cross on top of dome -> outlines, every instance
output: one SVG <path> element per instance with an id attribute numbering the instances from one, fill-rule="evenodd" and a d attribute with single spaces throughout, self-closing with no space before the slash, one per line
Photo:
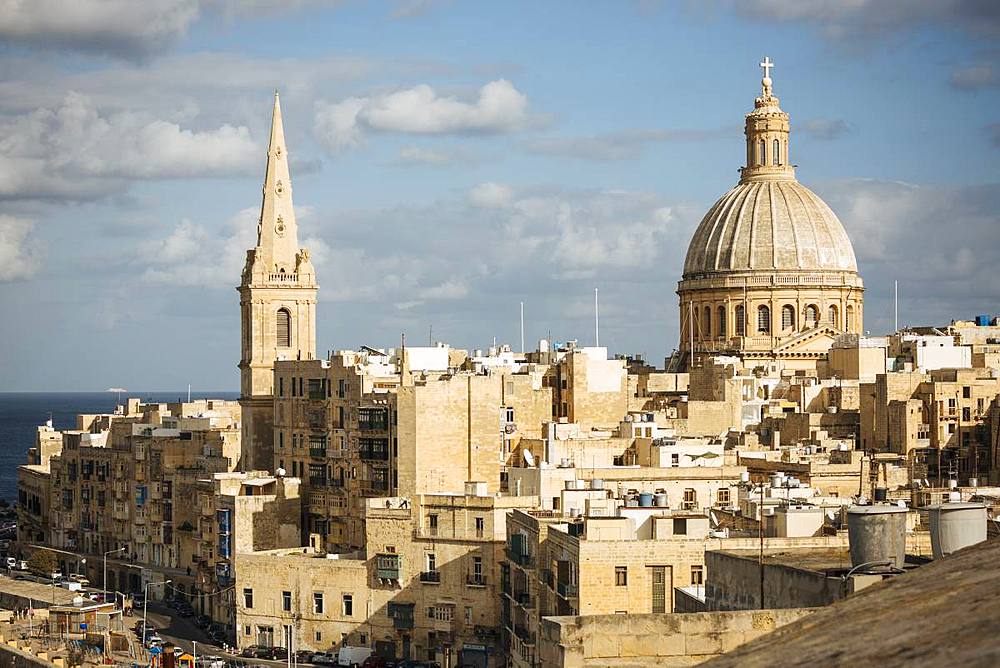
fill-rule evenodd
<path id="1" fill-rule="evenodd" d="M 770 77 L 770 70 L 774 65 L 773 61 L 771 61 L 769 57 L 765 56 L 764 60 L 759 65 L 764 71 L 764 75 L 762 79 L 763 97 L 765 99 L 772 97 L 772 81 Z"/>

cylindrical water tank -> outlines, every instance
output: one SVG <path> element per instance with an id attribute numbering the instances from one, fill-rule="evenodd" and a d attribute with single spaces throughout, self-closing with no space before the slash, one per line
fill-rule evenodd
<path id="1" fill-rule="evenodd" d="M 750 481 L 750 475 L 749 471 L 745 471 L 741 472 L 741 482 L 742 482 L 746 483 Z"/>
<path id="2" fill-rule="evenodd" d="M 874 487 L 874 502 L 885 502 L 887 499 L 887 488 L 881 487 Z"/>
<path id="3" fill-rule="evenodd" d="M 639 507 L 652 507 L 654 498 L 653 493 L 643 492 L 639 496 Z"/>
<path id="4" fill-rule="evenodd" d="M 978 503 L 961 502 L 931 505 L 928 510 L 933 556 L 937 559 L 969 546 L 985 541 L 987 537 L 987 510 L 985 505 Z"/>
<path id="5" fill-rule="evenodd" d="M 604 480 L 599 478 L 593 478 L 590 482 L 590 490 L 604 490 Z"/>
<path id="6" fill-rule="evenodd" d="M 902 568 L 905 560 L 906 516 L 907 508 L 885 504 L 864 506 L 852 506 L 847 510 L 849 540 L 852 565 L 856 567 L 875 562 L 888 562 L 896 568 Z"/>
<path id="7" fill-rule="evenodd" d="M 772 488 L 779 488 L 782 486 L 784 477 L 782 473 L 773 473 L 770 478 L 770 483 Z"/>
<path id="8" fill-rule="evenodd" d="M 948 484 L 949 489 L 956 489 L 958 486 L 958 481 L 955 479 L 949 479 Z"/>
<path id="9" fill-rule="evenodd" d="M 654 494 L 654 506 L 663 508 L 669 506 L 667 494 L 664 493 Z"/>

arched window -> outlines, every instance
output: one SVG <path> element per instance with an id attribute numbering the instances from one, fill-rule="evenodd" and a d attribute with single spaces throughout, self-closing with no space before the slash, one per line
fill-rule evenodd
<path id="1" fill-rule="evenodd" d="M 765 140 L 761 139 L 758 145 L 758 152 L 759 164 L 762 166 L 766 164 L 766 147 Z"/>
<path id="2" fill-rule="evenodd" d="M 762 305 L 758 307 L 757 320 L 757 331 L 760 333 L 770 334 L 770 310 L 768 306 Z"/>
<path id="3" fill-rule="evenodd" d="M 727 314 L 725 306 L 719 306 L 717 319 L 718 321 L 718 334 L 720 338 L 725 338 L 727 335 Z"/>
<path id="4" fill-rule="evenodd" d="M 745 323 L 746 325 L 744 308 L 742 305 L 738 305 L 734 310 L 735 326 L 735 331 L 737 336 L 745 336 Z"/>
<path id="5" fill-rule="evenodd" d="M 846 310 L 846 325 L 845 329 L 850 332 L 854 330 L 854 306 L 849 305 Z"/>
<path id="6" fill-rule="evenodd" d="M 712 338 L 711 306 L 705 306 L 702 327 L 703 325 L 703 336 L 706 340 Z"/>
<path id="7" fill-rule="evenodd" d="M 838 316 L 838 310 L 835 305 L 831 305 L 828 309 L 828 320 L 834 327 L 839 327 Z"/>
<path id="8" fill-rule="evenodd" d="M 781 326 L 783 330 L 791 329 L 795 327 L 795 308 L 791 305 L 787 304 L 782 307 L 782 317 Z"/>
<path id="9" fill-rule="evenodd" d="M 276 330 L 277 347 L 281 348 L 287 348 L 291 346 L 291 315 L 287 308 L 282 308 L 277 311 Z"/>
<path id="10" fill-rule="evenodd" d="M 804 324 L 807 329 L 816 327 L 819 317 L 818 308 L 814 305 L 810 305 L 805 308 Z"/>
<path id="11" fill-rule="evenodd" d="M 772 161 L 774 165 L 780 165 L 782 164 L 780 152 L 781 152 L 780 141 L 777 139 L 773 139 L 773 156 Z"/>

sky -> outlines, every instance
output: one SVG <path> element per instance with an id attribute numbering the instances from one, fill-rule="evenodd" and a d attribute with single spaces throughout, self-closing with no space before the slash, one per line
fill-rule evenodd
<path id="1" fill-rule="evenodd" d="M 892 281 L 899 280 L 900 325 L 938 324 L 1000 310 L 1000 3 L 987 0 L 748 0 L 577 2 L 177 0 L 34 0 L 0 5 L 0 391 L 173 390 L 237 390 L 240 333 L 237 286 L 246 251 L 255 243 L 273 91 L 280 90 L 301 243 L 311 250 L 319 281 L 317 350 L 395 346 L 404 332 L 413 346 L 433 339 L 468 349 L 519 342 L 518 307 L 523 301 L 528 348 L 542 338 L 593 344 L 593 289 L 601 295 L 601 343 L 613 353 L 639 353 L 658 365 L 678 344 L 677 286 L 688 241 L 709 206 L 736 183 L 744 152 L 742 124 L 760 90 L 760 59 L 770 56 L 775 92 L 792 121 L 791 154 L 799 179 L 832 205 L 852 239 L 866 287 L 865 329 L 877 334 L 892 330 Z"/>

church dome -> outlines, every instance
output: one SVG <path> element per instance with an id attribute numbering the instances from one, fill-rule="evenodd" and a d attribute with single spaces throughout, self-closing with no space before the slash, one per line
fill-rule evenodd
<path id="1" fill-rule="evenodd" d="M 684 279 L 722 272 L 767 271 L 838 271 L 857 272 L 855 254 L 848 235 L 833 211 L 813 192 L 792 178 L 746 178 L 719 199 L 706 214 L 694 234 L 689 246 L 684 266 Z"/>

